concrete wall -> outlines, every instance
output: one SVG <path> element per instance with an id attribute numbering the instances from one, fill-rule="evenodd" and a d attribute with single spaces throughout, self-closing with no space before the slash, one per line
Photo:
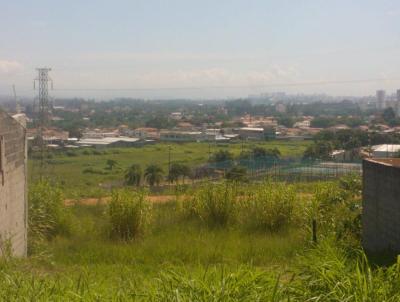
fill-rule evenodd
<path id="1" fill-rule="evenodd" d="M 362 219 L 363 233 L 362 237 L 364 247 L 367 251 L 376 252 L 388 250 L 400 251 L 400 159 L 370 159 L 363 161 L 363 212 Z"/>
<path id="2" fill-rule="evenodd" d="M 25 256 L 27 249 L 27 209 L 26 166 L 27 161 L 26 142 L 26 133 L 25 129 L 21 124 L 4 112 L 0 111 L 0 202 L 0 255 L 7 244 L 11 243 L 12 252 L 16 256 Z"/>

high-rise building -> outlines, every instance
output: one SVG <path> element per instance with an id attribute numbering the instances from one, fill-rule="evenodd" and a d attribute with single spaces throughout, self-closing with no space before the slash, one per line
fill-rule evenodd
<path id="1" fill-rule="evenodd" d="M 400 89 L 398 89 L 396 95 L 395 111 L 396 117 L 400 117 Z"/>
<path id="2" fill-rule="evenodd" d="M 377 109 L 379 110 L 381 110 L 385 109 L 385 91 L 383 90 L 378 90 L 376 93 L 377 105 Z"/>

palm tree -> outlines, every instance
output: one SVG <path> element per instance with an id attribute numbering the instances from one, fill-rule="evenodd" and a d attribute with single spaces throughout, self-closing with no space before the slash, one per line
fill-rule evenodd
<path id="1" fill-rule="evenodd" d="M 112 171 L 115 166 L 117 165 L 117 161 L 112 159 L 108 159 L 106 163 L 108 169 Z"/>
<path id="2" fill-rule="evenodd" d="M 141 181 L 142 175 L 142 170 L 140 166 L 141 165 L 133 164 L 125 171 L 125 183 L 128 185 L 139 186 Z"/>
<path id="3" fill-rule="evenodd" d="M 158 185 L 161 181 L 163 177 L 163 173 L 164 173 L 161 167 L 155 164 L 148 165 L 145 171 L 144 176 L 146 180 L 150 186 Z"/>

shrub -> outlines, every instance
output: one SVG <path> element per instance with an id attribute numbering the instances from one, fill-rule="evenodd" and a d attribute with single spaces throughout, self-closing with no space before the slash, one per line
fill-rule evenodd
<path id="1" fill-rule="evenodd" d="M 49 240 L 59 234 L 65 234 L 69 232 L 69 222 L 68 215 L 64 206 L 64 200 L 62 192 L 57 185 L 52 184 L 45 180 L 44 181 L 40 181 L 32 185 L 29 190 L 29 195 L 28 202 L 29 206 L 28 213 L 28 225 L 29 229 L 28 238 L 29 239 L 28 246 L 30 252 L 34 251 L 37 246 L 44 240 Z"/>
<path id="2" fill-rule="evenodd" d="M 118 238 L 124 240 L 131 240 L 144 235 L 151 221 L 152 207 L 151 203 L 147 199 L 147 194 L 143 191 L 133 191 L 126 189 L 122 189 L 113 191 L 111 200 L 108 206 L 108 211 L 111 229 L 110 234 L 113 238 Z"/>
<path id="3" fill-rule="evenodd" d="M 84 155 L 91 155 L 92 153 L 90 150 L 86 149 L 81 153 Z"/>
<path id="4" fill-rule="evenodd" d="M 103 155 L 104 153 L 98 150 L 93 150 L 92 154 L 95 155 Z"/>
<path id="5" fill-rule="evenodd" d="M 236 210 L 237 212 L 237 187 L 234 183 L 230 183 L 217 184 L 208 184 L 198 189 L 188 198 L 182 203 L 183 211 L 187 217 L 193 216 L 198 218 L 212 226 L 225 226 L 236 219 L 237 215 Z"/>
<path id="6" fill-rule="evenodd" d="M 66 154 L 68 157 L 75 157 L 79 155 L 75 152 L 71 151 L 67 151 Z"/>
<path id="7" fill-rule="evenodd" d="M 351 241 L 357 244 L 361 236 L 361 201 L 359 193 L 359 186 L 356 180 L 345 178 L 338 182 L 322 184 L 316 186 L 309 212 L 310 218 L 316 219 L 321 231 L 328 236 L 330 235 L 334 235 L 336 239 Z"/>
<path id="8" fill-rule="evenodd" d="M 255 187 L 251 187 L 246 197 L 240 202 L 243 221 L 244 223 L 252 228 L 264 231 L 274 232 L 279 231 L 293 224 L 299 217 L 298 213 L 296 210 L 296 193 L 293 186 L 285 183 L 274 183 L 266 182 L 265 184 Z"/>
<path id="9" fill-rule="evenodd" d="M 97 169 L 92 167 L 88 167 L 88 168 L 83 169 L 82 173 L 87 174 L 93 174 L 106 175 L 109 173 L 100 169 Z"/>
<path id="10" fill-rule="evenodd" d="M 247 174 L 247 170 L 245 167 L 241 166 L 234 166 L 226 173 L 225 178 L 228 180 L 236 182 L 246 182 L 248 181 Z"/>

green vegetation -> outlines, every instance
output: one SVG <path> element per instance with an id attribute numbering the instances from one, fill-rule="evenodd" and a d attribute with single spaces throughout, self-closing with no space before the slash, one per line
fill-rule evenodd
<path id="1" fill-rule="evenodd" d="M 189 166 L 181 163 L 179 163 L 175 162 L 171 164 L 168 175 L 167 177 L 170 182 L 178 182 L 178 181 L 180 177 L 182 178 L 182 182 L 184 182 L 185 178 L 185 177 L 189 177 L 192 175 L 191 170 Z"/>
<path id="2" fill-rule="evenodd" d="M 146 198 L 146 195 L 143 191 L 137 192 L 126 189 L 118 190 L 113 192 L 111 200 L 108 206 L 108 211 L 111 227 L 110 236 L 124 240 L 132 240 L 144 235 L 151 219 L 151 211 L 152 207 L 150 203 Z"/>
<path id="3" fill-rule="evenodd" d="M 144 173 L 144 176 L 146 180 L 150 187 L 152 187 L 155 185 L 159 185 L 163 178 L 164 172 L 162 168 L 158 165 L 154 164 L 148 165 Z"/>
<path id="4" fill-rule="evenodd" d="M 138 187 L 140 185 L 142 177 L 142 170 L 139 164 L 134 164 L 128 168 L 125 172 L 125 184 L 130 186 L 134 186 Z"/>
<path id="5" fill-rule="evenodd" d="M 231 181 L 238 182 L 246 182 L 248 181 L 247 176 L 247 169 L 244 167 L 236 165 L 237 166 L 235 166 L 228 170 L 225 176 L 226 179 Z"/>
<path id="6" fill-rule="evenodd" d="M 169 144 L 161 143 L 154 145 L 148 145 L 143 147 L 127 148 L 87 149 L 67 151 L 76 155 L 71 157 L 64 152 L 58 151 L 51 154 L 51 158 L 47 159 L 45 167 L 44 175 L 58 182 L 68 198 L 91 197 L 99 197 L 105 194 L 110 187 L 123 184 L 125 177 L 125 171 L 134 164 L 139 165 L 143 171 L 150 164 L 160 165 L 164 171 L 168 173 L 169 145 L 171 146 L 171 162 L 181 163 L 193 168 L 207 162 L 210 155 L 219 150 L 228 150 L 238 157 L 241 152 L 257 146 L 269 149 L 277 148 L 283 157 L 301 157 L 306 148 L 312 142 L 304 141 L 265 141 L 267 142 L 236 143 L 221 145 L 202 143 Z M 40 169 L 40 161 L 32 156 L 29 164 L 30 182 L 37 180 Z M 107 160 L 115 160 L 118 164 L 118 168 L 107 169 Z"/>
<path id="7" fill-rule="evenodd" d="M 143 191 L 116 190 L 109 205 L 86 205 L 76 204 L 68 208 L 70 234 L 58 232 L 44 240 L 42 244 L 28 260 L 3 259 L 0 263 L 0 300 L 11 301 L 220 301 L 398 301 L 400 297 L 400 262 L 381 268 L 369 263 L 368 259 L 359 247 L 360 181 L 352 175 L 335 182 L 290 184 L 271 182 L 242 185 L 227 182 L 178 192 L 174 201 L 154 204 L 151 208 Z M 50 188 L 42 183 L 37 185 L 29 202 L 37 204 L 51 196 L 40 193 Z M 309 227 L 312 219 L 316 219 L 318 243 L 312 242 L 312 235 Z M 59 195 L 54 193 L 54 199 L 59 200 Z M 68 210 L 61 205 L 63 211 Z"/>
<path id="8" fill-rule="evenodd" d="M 46 181 L 43 180 L 38 182 L 29 189 L 29 211 L 28 220 L 29 232 L 28 236 L 29 242 L 29 253 L 33 253 L 45 240 L 51 239 L 58 235 L 68 233 L 68 212 L 64 207 L 64 201 L 62 192 L 59 187 L 53 185 Z"/>

